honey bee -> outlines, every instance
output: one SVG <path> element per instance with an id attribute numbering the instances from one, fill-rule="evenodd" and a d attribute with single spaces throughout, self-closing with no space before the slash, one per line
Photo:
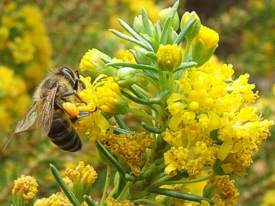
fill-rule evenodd
<path id="1" fill-rule="evenodd" d="M 77 132 L 73 126 L 73 122 L 78 117 L 71 117 L 69 113 L 62 107 L 62 103 L 72 101 L 72 98 L 76 97 L 80 99 L 76 92 L 83 83 L 79 79 L 79 73 L 75 72 L 70 69 L 66 67 L 61 67 L 48 75 L 39 85 L 36 90 L 33 96 L 33 102 L 29 110 L 23 119 L 17 123 L 14 133 L 15 134 L 21 133 L 31 129 L 32 128 L 38 128 L 42 130 L 43 134 L 49 137 L 53 143 L 63 150 L 73 152 L 77 151 L 81 149 L 82 145 L 81 141 Z M 83 113 L 82 116 L 88 115 L 87 113 Z"/>

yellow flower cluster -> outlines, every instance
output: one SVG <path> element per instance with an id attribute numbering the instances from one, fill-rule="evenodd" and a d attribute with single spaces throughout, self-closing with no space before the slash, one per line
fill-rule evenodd
<path id="1" fill-rule="evenodd" d="M 169 45 L 160 45 L 160 46 L 156 55 L 157 55 L 157 57 L 158 63 L 160 67 L 161 68 L 165 70 L 172 70 L 179 66 L 182 60 L 182 48 L 176 45 L 172 45 L 168 44 Z"/>
<path id="2" fill-rule="evenodd" d="M 253 155 L 258 149 L 262 142 L 267 136 L 269 132 L 269 128 L 273 125 L 273 121 L 263 120 L 249 104 L 254 102 L 257 96 L 253 91 L 254 85 L 248 83 L 248 74 L 242 75 L 235 80 L 231 79 L 234 72 L 232 66 L 219 63 L 217 60 L 213 58 L 202 66 L 186 71 L 178 82 L 178 90 L 172 94 L 168 100 L 168 109 L 171 114 L 169 122 L 169 127 L 165 133 L 164 139 L 171 145 L 171 149 L 165 153 L 166 173 L 174 175 L 179 171 L 185 171 L 190 175 L 198 175 L 206 166 L 213 166 L 216 159 L 223 161 L 221 167 L 225 173 L 233 173 L 237 175 L 242 175 L 245 168 L 251 164 Z"/>
<path id="3" fill-rule="evenodd" d="M 14 74 L 14 71 L 9 68 L 5 66 L 0 66 L 0 121 L 6 123 L 0 125 L 0 129 L 2 134 L 8 133 L 13 125 L 13 120 L 18 118 L 22 116 L 25 112 L 30 103 L 30 99 L 27 93 L 26 88 L 25 82 L 19 77 Z"/>
<path id="4" fill-rule="evenodd" d="M 10 3 L 4 4 L 3 11 L 0 16 L 0 39 L 1 43 L 0 50 L 0 55 L 4 57 L 6 64 L 11 65 L 15 63 L 20 66 L 20 68 L 25 77 L 29 80 L 27 84 L 32 84 L 40 80 L 45 71 L 48 67 L 50 63 L 51 53 L 51 46 L 49 38 L 47 33 L 46 28 L 43 22 L 43 18 L 40 11 L 37 7 L 30 5 L 26 5 L 19 7 L 13 2 L 8 2 Z M 6 56 L 8 55 L 7 51 L 8 49 L 12 56 Z"/>
<path id="5" fill-rule="evenodd" d="M 239 198 L 239 193 L 237 189 L 234 184 L 234 181 L 230 179 L 228 175 L 223 175 L 225 176 L 216 176 L 210 181 L 206 187 L 209 187 L 213 189 L 213 198 L 215 206 L 235 206 L 237 201 L 238 196 Z"/>
<path id="6" fill-rule="evenodd" d="M 121 98 L 120 90 L 119 86 L 112 77 L 110 77 L 103 75 L 101 75 L 97 77 L 91 85 L 91 78 L 89 77 L 81 77 L 81 79 L 84 83 L 86 87 L 86 88 L 80 91 L 79 93 L 80 97 L 88 104 L 86 106 L 79 109 L 84 110 L 85 110 L 85 107 L 90 111 L 94 111 L 97 108 L 104 112 L 115 113 L 119 107 L 123 100 Z"/>
<path id="7" fill-rule="evenodd" d="M 273 189 L 274 190 L 270 190 L 266 192 L 262 200 L 261 206 L 275 206 L 275 190 Z"/>
<path id="8" fill-rule="evenodd" d="M 85 185 L 90 185 L 94 183 L 97 178 L 97 174 L 93 167 L 88 164 L 89 165 L 85 165 L 81 160 L 75 168 L 69 168 L 64 171 L 66 182 L 71 182 L 71 184 L 77 184 L 79 183 Z"/>
<path id="9" fill-rule="evenodd" d="M 31 176 L 27 176 L 23 175 L 14 181 L 14 185 L 12 189 L 12 195 L 17 196 L 22 196 L 23 199 L 27 201 L 29 201 L 33 199 L 37 193 L 38 189 L 38 184 L 35 178 Z"/>
<path id="10" fill-rule="evenodd" d="M 46 198 L 42 198 L 35 201 L 34 206 L 73 206 L 66 196 L 63 193 L 59 192 L 58 193 L 52 194 L 50 197 Z"/>
<path id="11" fill-rule="evenodd" d="M 150 138 L 149 134 L 145 133 L 141 133 L 125 134 L 116 135 L 111 133 L 105 133 L 107 134 L 101 136 L 101 140 L 104 145 L 112 154 L 116 155 L 125 160 L 130 167 L 132 172 L 136 175 L 139 175 L 142 167 L 144 163 L 144 156 L 146 149 L 150 147 L 152 143 L 152 139 Z"/>
<path id="12" fill-rule="evenodd" d="M 122 62 L 136 63 L 134 56 L 130 51 L 122 49 L 121 49 L 117 51 L 116 54 L 116 58 L 119 60 L 124 61 Z"/>
<path id="13" fill-rule="evenodd" d="M 109 198 L 106 203 L 107 205 L 108 206 L 133 206 L 135 205 L 128 200 L 119 201 L 112 198 Z"/>

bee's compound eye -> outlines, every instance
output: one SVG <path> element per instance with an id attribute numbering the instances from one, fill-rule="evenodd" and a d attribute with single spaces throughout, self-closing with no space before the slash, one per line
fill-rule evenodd
<path id="1" fill-rule="evenodd" d="M 67 74 L 73 77 L 75 76 L 73 71 L 67 67 L 63 67 L 60 69 L 63 74 Z"/>
<path id="2" fill-rule="evenodd" d="M 72 117 L 76 117 L 79 113 L 79 111 L 75 104 L 74 104 L 70 102 L 64 102 L 62 105 L 63 109 Z"/>

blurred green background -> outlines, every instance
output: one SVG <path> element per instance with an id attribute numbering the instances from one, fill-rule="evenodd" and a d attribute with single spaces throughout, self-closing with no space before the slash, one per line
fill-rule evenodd
<path id="1" fill-rule="evenodd" d="M 50 0 L 46 1 L 40 0 L 18 0 L 12 1 L 0 0 L 0 144 L 4 145 L 11 136 L 15 124 L 24 114 L 31 102 L 31 95 L 36 85 L 48 71 L 61 65 L 77 68 L 82 56 L 88 49 L 96 48 L 114 56 L 118 50 L 128 46 L 109 32 L 109 28 L 119 29 L 118 18 L 122 18 L 131 23 L 141 8 L 147 9 L 150 17 L 153 21 L 157 19 L 159 10 L 172 4 L 173 0 L 141 0 L 137 1 L 127 0 Z M 180 15 L 185 11 L 196 11 L 202 19 L 202 23 L 218 31 L 220 35 L 220 42 L 216 54 L 220 60 L 234 65 L 236 75 L 247 72 L 251 75 L 251 81 L 256 83 L 260 96 L 257 106 L 260 110 L 263 116 L 275 120 L 275 0 L 229 0 L 225 1 L 215 0 L 182 0 L 179 10 Z M 5 151 L 0 150 L 0 205 L 4 205 L 8 200 L 13 180 L 22 173 L 31 174 L 39 179 L 41 197 L 50 194 L 56 187 L 48 169 L 48 163 L 53 162 L 60 167 L 82 160 L 92 163 L 99 171 L 101 166 L 93 145 L 85 144 L 84 150 L 75 154 L 63 152 L 54 147 L 46 137 L 40 137 L 35 131 L 26 135 L 22 135 L 14 140 Z M 272 135 L 265 143 L 261 151 L 255 158 L 255 163 L 248 172 L 247 176 L 237 180 L 241 193 L 239 205 L 259 205 L 270 206 L 275 205 L 275 131 L 273 127 Z"/>

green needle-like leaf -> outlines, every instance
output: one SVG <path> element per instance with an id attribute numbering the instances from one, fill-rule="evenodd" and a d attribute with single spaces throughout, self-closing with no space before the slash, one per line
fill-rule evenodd
<path id="1" fill-rule="evenodd" d="M 121 128 L 127 131 L 129 131 L 129 128 L 128 127 L 120 115 L 116 115 L 114 116 L 116 121 L 120 127 Z"/>
<path id="2" fill-rule="evenodd" d="M 153 51 L 153 49 L 149 43 L 140 35 L 132 28 L 124 21 L 120 19 L 119 18 L 119 22 L 122 27 L 132 36 L 139 41 L 140 41 L 149 48 L 149 50 Z"/>
<path id="3" fill-rule="evenodd" d="M 187 32 L 195 22 L 197 20 L 194 18 L 190 20 L 187 24 L 187 25 L 183 31 L 182 29 L 178 36 L 174 43 L 174 44 L 178 44 L 182 41 L 185 36 Z"/>
<path id="4" fill-rule="evenodd" d="M 151 36 L 152 34 L 152 33 L 151 29 L 148 15 L 145 9 L 142 9 L 142 20 L 144 25 L 145 31 L 147 34 Z"/>
<path id="5" fill-rule="evenodd" d="M 50 164 L 50 168 L 53 175 L 55 179 L 61 188 L 64 193 L 70 201 L 74 206 L 80 206 L 80 204 L 76 197 L 75 196 L 66 186 L 62 178 L 59 173 L 58 169 L 52 164 Z"/>
<path id="6" fill-rule="evenodd" d="M 118 161 L 108 150 L 102 143 L 98 140 L 96 142 L 96 146 L 100 153 L 113 164 L 116 168 L 122 175 L 124 178 L 127 171 Z"/>
<path id="7" fill-rule="evenodd" d="M 167 18 L 164 24 L 164 28 L 163 28 L 160 40 L 161 45 L 162 44 L 166 44 L 169 36 L 169 31 L 171 31 L 170 29 L 172 25 L 172 21 L 177 11 L 179 5 L 179 1 L 176 1 L 171 10 L 170 16 Z"/>
<path id="8" fill-rule="evenodd" d="M 164 195 L 180 199 L 182 199 L 196 202 L 200 202 L 199 203 L 203 200 L 205 200 L 209 202 L 209 203 L 213 203 L 212 202 L 210 199 L 200 196 L 187 193 L 172 190 L 157 188 L 151 188 L 153 189 L 149 189 L 149 192 L 157 194 Z"/>
<path id="9" fill-rule="evenodd" d="M 175 70 L 173 71 L 175 72 L 188 68 L 192 67 L 197 65 L 197 63 L 193 61 L 189 61 L 191 62 L 184 62 Z"/>
<path id="10" fill-rule="evenodd" d="M 129 67 L 137 69 L 147 70 L 159 72 L 158 71 L 155 67 L 149 65 L 139 64 L 130 63 L 120 62 L 116 62 L 114 63 L 110 63 L 106 64 L 109 66 L 120 67 Z"/>
<path id="11" fill-rule="evenodd" d="M 142 42 L 133 38 L 132 37 L 122 33 L 116 30 L 112 29 L 110 31 L 115 35 L 127 41 L 129 41 L 133 43 L 138 45 L 147 50 L 153 50 L 150 48 Z"/>

